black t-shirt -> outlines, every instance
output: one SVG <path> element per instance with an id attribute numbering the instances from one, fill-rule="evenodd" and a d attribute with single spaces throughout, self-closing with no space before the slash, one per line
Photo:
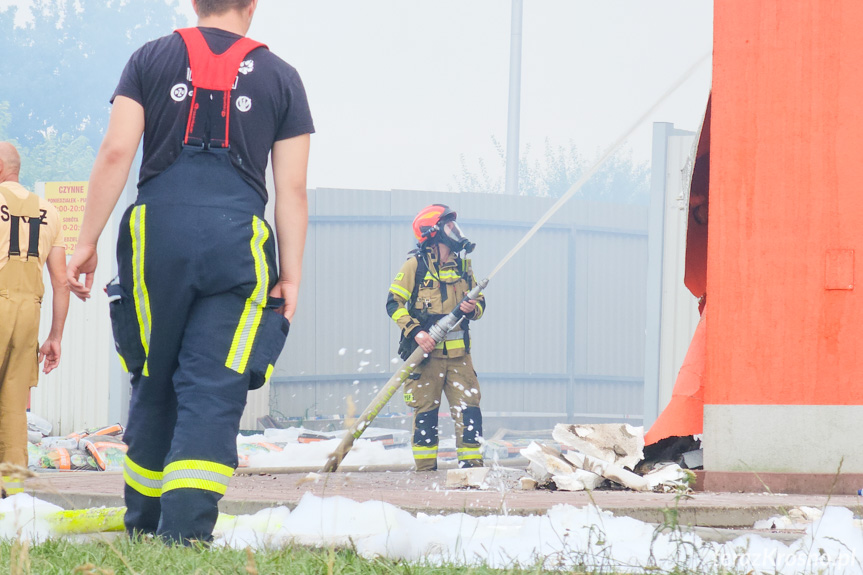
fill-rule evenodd
<path id="1" fill-rule="evenodd" d="M 315 132 L 302 80 L 295 69 L 262 46 L 250 52 L 243 60 L 232 91 L 230 121 L 230 159 L 240 175 L 267 200 L 265 173 L 271 148 L 276 141 Z M 146 112 L 142 164 L 139 177 L 139 187 L 168 168 L 178 157 L 182 149 L 192 94 L 188 54 L 183 39 L 175 33 L 148 43 L 136 51 L 127 63 L 111 101 L 118 96 L 125 96 L 141 104 Z M 211 50 L 220 55 L 241 37 L 237 34 L 214 28 L 200 28 Z"/>

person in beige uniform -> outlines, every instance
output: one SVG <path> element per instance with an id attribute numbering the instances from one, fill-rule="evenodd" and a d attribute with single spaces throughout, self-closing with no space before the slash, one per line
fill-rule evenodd
<path id="1" fill-rule="evenodd" d="M 44 373 L 48 373 L 58 366 L 61 354 L 61 340 L 69 303 L 69 290 L 65 277 L 65 248 L 59 233 L 61 224 L 57 210 L 47 201 L 31 193 L 18 183 L 20 160 L 17 150 L 10 143 L 0 142 L 0 462 L 24 467 L 28 465 L 26 411 L 31 387 L 37 386 L 39 364 L 44 360 Z M 41 302 L 44 291 L 42 272 L 46 261 L 53 290 L 52 326 L 49 336 L 40 349 L 38 341 Z M 20 484 L 4 476 L 2 495 L 9 495 L 20 491 Z"/>
<path id="2" fill-rule="evenodd" d="M 468 259 L 462 259 L 461 253 L 473 251 L 474 245 L 463 236 L 456 222 L 457 213 L 445 205 L 433 204 L 421 210 L 414 220 L 413 227 L 418 247 L 401 267 L 389 289 L 386 307 L 388 314 L 403 333 L 399 353 L 405 360 L 419 345 L 429 356 L 409 377 L 404 387 L 404 400 L 414 411 L 412 448 L 417 471 L 433 471 L 437 469 L 439 435 L 438 418 L 442 394 L 446 396 L 455 425 L 457 456 L 460 467 L 481 467 L 483 463 L 480 447 L 482 435 L 482 420 L 479 384 L 470 353 L 469 323 L 482 317 L 486 304 L 483 294 L 476 300 L 463 301 L 466 295 L 477 283 Z M 436 345 L 427 331 L 432 325 L 458 307 L 466 314 L 460 324 L 448 333 L 445 340 Z"/>

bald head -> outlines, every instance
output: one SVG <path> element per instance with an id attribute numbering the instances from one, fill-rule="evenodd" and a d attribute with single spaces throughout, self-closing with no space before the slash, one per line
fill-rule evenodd
<path id="1" fill-rule="evenodd" d="M 0 142 L 0 182 L 11 181 L 17 182 L 21 166 L 20 157 L 16 148 L 11 144 L 7 142 Z"/>

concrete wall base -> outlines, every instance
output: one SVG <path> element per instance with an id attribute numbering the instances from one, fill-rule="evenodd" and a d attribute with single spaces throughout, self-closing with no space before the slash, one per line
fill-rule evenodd
<path id="1" fill-rule="evenodd" d="M 856 495 L 859 489 L 863 489 L 863 474 L 855 473 L 843 474 L 748 472 L 703 471 L 695 488 L 711 492 L 731 492 L 805 494 Z"/>
<path id="2" fill-rule="evenodd" d="M 863 405 L 727 405 L 705 404 L 703 433 L 704 469 L 708 471 L 729 472 L 764 472 L 797 474 L 812 473 L 831 477 L 837 474 L 863 474 L 863 453 L 860 448 L 860 439 L 863 434 Z M 863 488 L 862 483 L 854 489 Z"/>

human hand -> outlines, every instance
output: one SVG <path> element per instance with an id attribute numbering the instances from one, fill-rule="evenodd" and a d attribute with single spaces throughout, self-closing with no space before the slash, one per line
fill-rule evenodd
<path id="1" fill-rule="evenodd" d="M 476 306 L 476 300 L 464 300 L 459 304 L 459 309 L 466 315 L 470 314 L 475 310 Z"/>
<path id="2" fill-rule="evenodd" d="M 61 354 L 61 343 L 59 339 L 48 338 L 43 344 L 39 350 L 38 357 L 38 363 L 42 363 L 44 359 L 43 373 L 48 374 L 59 365 Z"/>
<path id="3" fill-rule="evenodd" d="M 436 345 L 433 338 L 425 331 L 421 331 L 416 334 L 414 338 L 419 347 L 422 348 L 425 353 L 430 354 L 434 349 Z"/>
<path id="4" fill-rule="evenodd" d="M 299 285 L 285 280 L 279 280 L 269 294 L 272 297 L 281 298 L 285 300 L 284 305 L 276 311 L 280 313 L 290 322 L 291 322 L 296 310 L 298 298 Z"/>
<path id="5" fill-rule="evenodd" d="M 83 301 L 85 301 L 90 298 L 90 292 L 94 279 L 94 275 L 98 261 L 96 246 L 91 244 L 80 244 L 79 242 L 67 266 L 67 281 L 72 292 Z M 78 279 L 81 273 L 85 274 L 85 279 L 83 283 Z"/>

